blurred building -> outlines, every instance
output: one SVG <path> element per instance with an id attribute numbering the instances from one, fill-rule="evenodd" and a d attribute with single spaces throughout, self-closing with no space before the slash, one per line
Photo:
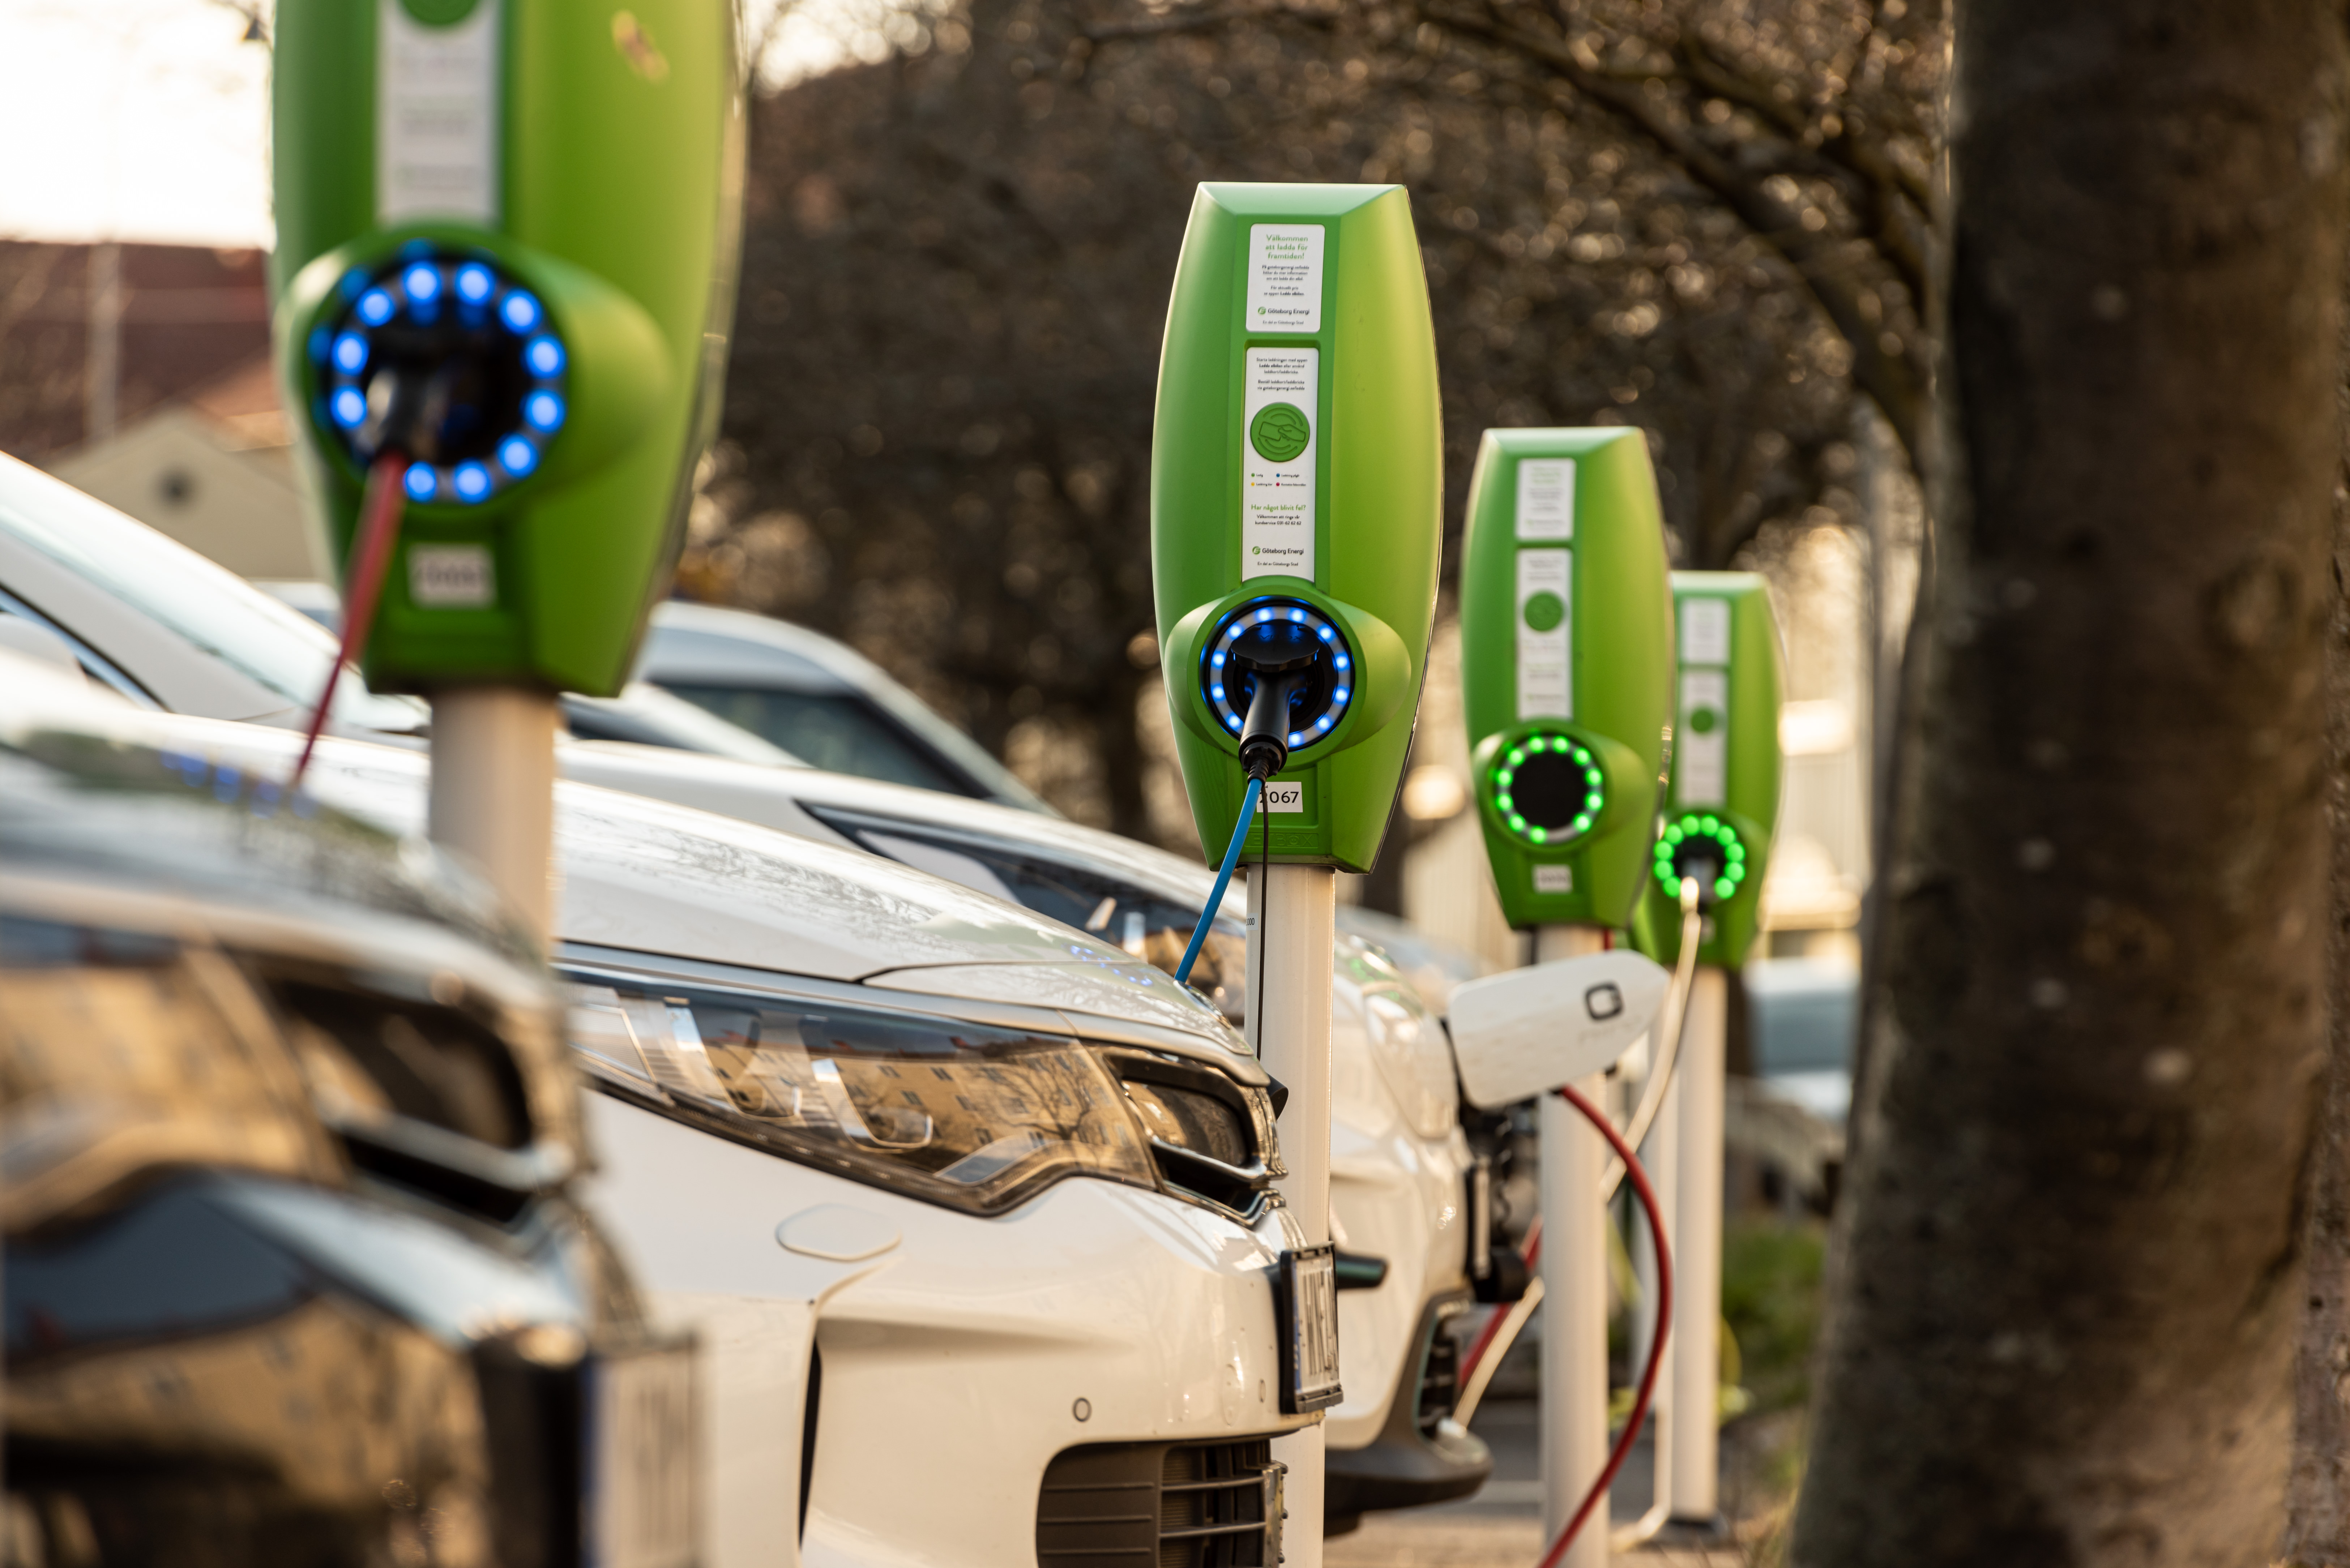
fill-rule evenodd
<path id="1" fill-rule="evenodd" d="M 38 465 L 248 576 L 312 578 L 328 576 L 324 546 L 306 521 L 291 462 L 290 433 L 272 375 L 265 252 L 172 245 L 0 243 L 0 450 Z"/>

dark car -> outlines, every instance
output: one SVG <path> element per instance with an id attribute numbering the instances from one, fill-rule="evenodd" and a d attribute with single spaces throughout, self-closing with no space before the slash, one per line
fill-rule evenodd
<path id="1" fill-rule="evenodd" d="M 0 704 L 0 1231 L 5 1241 L 5 1491 L 0 1552 L 10 1563 L 243 1565 L 686 1565 L 694 1560 L 698 1511 L 692 1348 L 649 1329 L 629 1279 L 568 1191 L 581 1161 L 578 1105 L 547 973 L 483 893 L 425 850 L 200 761 L 49 727 Z"/>

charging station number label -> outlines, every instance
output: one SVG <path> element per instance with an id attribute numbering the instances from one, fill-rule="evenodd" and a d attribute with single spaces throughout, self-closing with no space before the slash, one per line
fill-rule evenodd
<path id="1" fill-rule="evenodd" d="M 1565 548 L 1520 549 L 1516 561 L 1516 690 L 1518 720 L 1573 717 L 1571 659 L 1572 551 Z"/>
<path id="2" fill-rule="evenodd" d="M 412 545 L 407 555 L 411 602 L 422 608 L 487 608 L 495 604 L 495 582 L 492 558 L 487 547 L 476 545 Z"/>
<path id="3" fill-rule="evenodd" d="M 1246 350 L 1243 408 L 1243 468 L 1242 483 L 1242 579 L 1277 575 L 1310 579 L 1315 576 L 1315 463 L 1319 349 L 1256 348 Z"/>
<path id="4" fill-rule="evenodd" d="M 1304 784 L 1300 781 L 1269 783 L 1264 789 L 1263 810 L 1269 814 L 1283 813 L 1302 814 L 1305 808 Z"/>
<path id="5" fill-rule="evenodd" d="M 1249 262 L 1243 330 L 1253 333 L 1317 333 L 1320 329 L 1324 265 L 1325 230 L 1321 225 L 1255 224 L 1250 230 Z"/>

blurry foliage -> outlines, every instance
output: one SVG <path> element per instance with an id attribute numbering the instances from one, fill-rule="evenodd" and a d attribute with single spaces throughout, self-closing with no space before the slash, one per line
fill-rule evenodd
<path id="1" fill-rule="evenodd" d="M 1150 416 L 1166 297 L 1194 184 L 1201 180 L 1398 181 L 1411 191 L 1434 306 L 1446 417 L 1448 529 L 1453 536 L 1478 433 L 1491 425 L 1635 423 L 1649 432 L 1678 560 L 1721 566 L 1772 519 L 1854 520 L 1853 391 L 1857 381 L 1906 441 L 1920 426 L 1922 203 L 1943 24 L 1936 0 L 1624 0 L 1560 14 L 1504 0 L 1172 7 L 974 0 L 962 12 L 926 15 L 899 55 L 806 80 L 755 106 L 743 273 L 723 443 L 712 460 L 681 583 L 687 593 L 785 615 L 852 640 L 999 751 L 1024 756 L 1064 808 L 1132 834 L 1149 826 L 1137 707 L 1157 686 L 1147 546 Z"/>
<path id="2" fill-rule="evenodd" d="M 1737 1344 L 1742 1385 L 1752 1397 L 1748 1409 L 1757 1415 L 1804 1405 L 1808 1400 L 1810 1359 L 1820 1320 L 1825 1235 L 1824 1224 L 1808 1220 L 1793 1223 L 1759 1215 L 1732 1218 L 1723 1234 L 1722 1315 Z"/>

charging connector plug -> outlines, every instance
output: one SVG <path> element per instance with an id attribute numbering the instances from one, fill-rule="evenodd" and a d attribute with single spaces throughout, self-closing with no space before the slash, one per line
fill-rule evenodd
<path id="1" fill-rule="evenodd" d="M 1300 656 L 1293 667 L 1276 670 L 1256 670 L 1256 690 L 1251 698 L 1238 753 L 1245 774 L 1253 779 L 1269 780 L 1286 765 L 1290 749 L 1287 741 L 1293 704 L 1307 684 L 1311 656 Z"/>
<path id="2" fill-rule="evenodd" d="M 1251 778 L 1270 779 L 1286 765 L 1299 705 L 1316 684 L 1317 666 L 1328 658 L 1326 645 L 1303 623 L 1274 618 L 1251 627 L 1232 641 L 1231 660 L 1253 684 L 1238 749 L 1243 769 Z"/>

